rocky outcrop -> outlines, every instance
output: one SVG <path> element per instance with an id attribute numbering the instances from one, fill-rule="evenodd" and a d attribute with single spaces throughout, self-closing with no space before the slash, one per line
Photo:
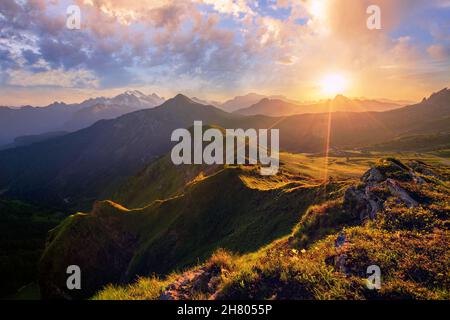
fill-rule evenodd
<path id="1" fill-rule="evenodd" d="M 411 197 L 405 190 L 400 187 L 396 181 L 391 179 L 386 179 L 386 183 L 392 195 L 397 197 L 403 201 L 409 208 L 418 206 L 418 202 L 411 198 Z"/>
<path id="2" fill-rule="evenodd" d="M 378 165 L 370 169 L 362 176 L 360 184 L 351 187 L 346 190 L 344 197 L 344 203 L 345 209 L 356 213 L 360 218 L 361 224 L 370 220 L 374 220 L 379 212 L 383 210 L 385 201 L 390 197 L 394 197 L 405 204 L 409 208 L 417 207 L 419 204 L 401 185 L 399 181 L 415 184 L 421 184 L 426 181 L 413 169 L 394 159 L 385 159 Z M 415 168 L 418 168 L 417 163 Z"/>
<path id="3" fill-rule="evenodd" d="M 360 184 L 348 188 L 345 193 L 344 198 L 344 205 L 345 209 L 355 213 L 355 215 L 360 217 L 360 223 L 364 224 L 369 221 L 376 219 L 377 215 L 385 209 L 385 203 L 389 198 L 399 205 L 409 208 L 417 208 L 420 204 L 401 184 L 408 184 L 416 187 L 427 182 L 422 175 L 442 178 L 438 176 L 435 172 L 428 168 L 426 164 L 417 161 L 411 162 L 408 166 L 395 159 L 385 159 L 369 170 L 362 176 Z M 343 231 L 336 237 L 335 244 L 335 254 L 329 259 L 328 263 L 334 266 L 334 269 L 348 275 L 347 255 L 348 249 L 351 245 L 347 239 L 345 232 Z"/>

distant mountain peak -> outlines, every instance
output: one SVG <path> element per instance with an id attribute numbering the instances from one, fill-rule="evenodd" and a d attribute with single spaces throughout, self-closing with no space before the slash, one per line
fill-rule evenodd
<path id="1" fill-rule="evenodd" d="M 182 94 L 178 94 L 175 96 L 165 101 L 161 106 L 161 107 L 168 108 L 183 108 L 184 106 L 191 105 L 199 104 L 188 97 Z"/>
<path id="2" fill-rule="evenodd" d="M 138 90 L 128 90 L 112 98 L 106 98 L 99 102 L 101 103 L 119 105 L 130 106 L 130 105 L 139 107 L 140 108 L 150 108 L 155 107 L 162 104 L 166 100 L 160 97 L 154 93 L 151 95 L 147 95 Z"/>
<path id="3" fill-rule="evenodd" d="M 164 99 L 164 97 L 161 97 L 155 93 L 153 93 L 152 92 L 151 97 L 161 99 L 165 100 Z"/>
<path id="4" fill-rule="evenodd" d="M 146 96 L 145 94 L 138 90 L 128 90 L 123 93 L 126 95 L 130 95 L 135 96 L 139 98 L 145 98 Z"/>
<path id="5" fill-rule="evenodd" d="M 263 96 L 263 95 L 253 92 L 249 92 L 251 93 L 248 93 L 242 96 L 245 97 L 256 97 L 254 96 L 258 97 Z"/>
<path id="6" fill-rule="evenodd" d="M 202 99 L 198 97 L 191 97 L 193 98 L 189 98 L 194 102 L 205 105 L 211 105 L 217 107 L 221 105 L 221 103 L 217 101 L 211 100 Z"/>
<path id="7" fill-rule="evenodd" d="M 446 88 L 444 88 L 437 93 L 438 94 L 449 94 L 450 93 L 450 89 Z"/>
<path id="8" fill-rule="evenodd" d="M 433 102 L 445 102 L 450 101 L 450 89 L 446 88 L 432 94 L 431 95 L 428 99 L 425 99 L 424 97 L 424 101 Z"/>
<path id="9" fill-rule="evenodd" d="M 231 112 L 241 109 L 249 107 L 261 101 L 261 99 L 265 98 L 267 96 L 254 93 L 247 93 L 247 94 L 239 96 L 237 96 L 231 99 L 224 102 L 221 106 L 222 109 L 226 111 Z"/>
<path id="10" fill-rule="evenodd" d="M 188 97 L 180 93 L 173 97 L 173 98 L 168 100 L 168 102 L 183 103 L 189 103 L 191 104 L 195 102 Z"/>

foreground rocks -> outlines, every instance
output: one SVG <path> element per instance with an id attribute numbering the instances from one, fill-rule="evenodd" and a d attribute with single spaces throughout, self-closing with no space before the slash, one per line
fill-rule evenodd
<path id="1" fill-rule="evenodd" d="M 362 176 L 360 184 L 351 187 L 346 190 L 344 197 L 344 201 L 345 209 L 355 213 L 359 216 L 361 223 L 376 219 L 376 214 L 385 208 L 385 202 L 389 197 L 393 197 L 400 201 L 409 208 L 414 208 L 419 206 L 419 202 L 406 190 L 402 187 L 401 183 L 413 185 L 419 185 L 425 183 L 425 179 L 419 175 L 424 172 L 437 178 L 438 175 L 424 165 L 417 162 L 411 162 L 412 166 L 415 170 L 394 159 L 387 159 L 382 161 L 381 165 L 374 167 L 369 170 Z"/>

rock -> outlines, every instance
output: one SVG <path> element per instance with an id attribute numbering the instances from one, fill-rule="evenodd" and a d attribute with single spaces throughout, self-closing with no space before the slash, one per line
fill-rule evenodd
<path id="1" fill-rule="evenodd" d="M 336 255 L 332 257 L 330 261 L 327 263 L 331 263 L 336 271 L 344 273 L 347 277 L 348 273 L 348 269 L 346 265 L 346 262 L 347 256 L 345 252 L 348 246 L 347 238 L 344 232 L 340 232 L 335 241 L 335 243 Z"/>
<path id="2" fill-rule="evenodd" d="M 426 164 L 420 161 L 416 160 L 417 161 L 412 161 L 408 164 L 412 167 L 414 171 L 418 172 L 427 176 L 430 176 L 436 178 L 440 180 L 446 181 L 445 177 L 443 177 L 439 175 L 428 167 Z M 413 173 L 415 177 L 418 181 L 420 183 L 424 183 L 425 181 L 424 179 L 418 176 Z"/>
<path id="3" fill-rule="evenodd" d="M 369 210 L 368 215 L 369 219 L 374 220 L 376 217 L 376 215 L 380 210 L 381 209 L 377 202 L 377 201 L 369 199 L 368 200 L 370 209 L 369 207 Z"/>
<path id="4" fill-rule="evenodd" d="M 389 189 L 392 194 L 397 197 L 401 199 L 409 208 L 413 208 L 418 206 L 418 202 L 411 198 L 408 193 L 397 184 L 397 182 L 391 179 L 387 179 L 386 182 Z"/>
<path id="5" fill-rule="evenodd" d="M 361 217 L 364 213 L 366 210 L 366 205 L 365 196 L 363 192 L 356 187 L 352 186 L 347 189 L 344 195 L 344 207 L 348 210 L 352 212 L 354 212 Z"/>
<path id="6" fill-rule="evenodd" d="M 373 194 L 370 186 L 367 185 L 362 187 L 364 188 L 351 187 L 346 190 L 344 197 L 344 207 L 352 212 L 355 212 L 355 215 L 359 216 L 361 222 L 363 223 L 370 219 L 375 219 L 376 215 L 382 208 L 382 203 L 383 201 Z"/>
<path id="7" fill-rule="evenodd" d="M 370 184 L 378 183 L 384 181 L 386 178 L 376 167 L 372 168 L 363 175 L 361 179 L 364 182 Z"/>
<path id="8" fill-rule="evenodd" d="M 360 218 L 361 224 L 367 221 L 376 219 L 377 214 L 383 210 L 385 202 L 389 196 L 393 196 L 410 208 L 418 207 L 418 203 L 409 195 L 407 191 L 402 188 L 397 181 L 392 178 L 387 178 L 378 168 L 373 167 L 364 174 L 361 179 L 361 183 L 357 186 L 353 186 L 347 189 L 344 196 L 344 208 L 353 213 Z M 419 164 L 415 164 L 412 169 L 407 167 L 397 160 L 392 159 L 389 164 L 399 170 L 407 176 L 409 183 L 424 184 L 425 180 L 415 173 L 416 168 L 419 166 L 423 169 Z M 390 191 L 386 194 L 382 191 L 386 189 Z"/>
<path id="9" fill-rule="evenodd" d="M 205 267 L 194 270 L 188 271 L 183 274 L 171 284 L 167 286 L 166 290 L 159 297 L 160 300 L 188 300 L 193 299 L 195 293 L 213 294 L 217 291 L 217 287 L 221 282 L 220 275 L 224 272 L 228 272 L 225 270 L 209 270 Z"/>

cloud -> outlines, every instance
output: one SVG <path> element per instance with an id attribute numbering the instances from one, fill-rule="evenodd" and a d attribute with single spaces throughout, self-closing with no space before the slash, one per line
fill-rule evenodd
<path id="1" fill-rule="evenodd" d="M 450 59 L 450 47 L 447 47 L 443 45 L 437 44 L 433 45 L 432 45 L 427 48 L 427 51 L 432 58 L 436 60 L 446 60 Z"/>
<path id="2" fill-rule="evenodd" d="M 413 95 L 414 88 L 429 90 L 443 85 L 440 81 L 440 70 L 436 70 L 431 67 L 426 50 L 414 33 L 398 32 L 399 26 L 407 25 L 411 27 L 423 28 L 422 24 L 416 27 L 417 23 L 422 23 L 427 20 L 422 14 L 424 8 L 428 9 L 438 5 L 437 1 L 426 2 L 411 0 L 392 1 L 388 0 L 349 0 L 344 3 L 338 0 L 308 0 L 291 2 L 293 12 L 289 20 L 283 22 L 270 44 L 278 49 L 277 62 L 280 56 L 294 56 L 298 58 L 294 63 L 289 64 L 289 68 L 282 64 L 278 68 L 268 64 L 264 74 L 270 75 L 258 80 L 259 86 L 274 87 L 274 82 L 281 92 L 295 94 L 303 90 L 313 93 L 319 90 L 311 90 L 324 74 L 331 72 L 347 73 L 352 78 L 354 94 L 362 92 L 367 95 L 386 96 L 398 94 Z M 366 23 L 368 16 L 366 8 L 373 3 L 381 8 L 382 30 L 368 30 Z M 424 89 L 420 81 L 420 76 L 408 78 L 408 81 L 400 81 L 400 73 L 410 74 L 415 70 L 420 73 L 436 73 L 435 81 L 428 82 L 428 88 Z M 301 26 L 295 25 L 292 19 L 301 19 L 305 21 Z M 434 22 L 441 24 L 443 20 L 434 18 Z"/>
<path id="3" fill-rule="evenodd" d="M 40 86 L 69 87 L 69 88 L 86 87 L 94 88 L 98 87 L 98 80 L 92 72 L 87 70 L 80 70 L 66 71 L 62 69 L 58 69 L 54 70 L 51 70 L 33 73 L 23 70 L 15 70 L 10 72 L 9 79 L 9 84 L 12 85 L 29 87 Z"/>
<path id="4" fill-rule="evenodd" d="M 211 6 L 218 12 L 221 13 L 230 14 L 236 17 L 240 17 L 242 15 L 253 15 L 255 14 L 248 4 L 246 0 L 200 0 L 198 1 Z"/>
<path id="5" fill-rule="evenodd" d="M 62 76 L 58 86 L 111 88 L 149 84 L 163 88 L 175 86 L 201 89 L 207 86 L 218 91 L 273 90 L 281 93 L 298 95 L 304 90 L 313 95 L 316 78 L 327 72 L 341 70 L 354 76 L 355 92 L 368 95 L 375 94 L 375 85 L 387 92 L 397 85 L 400 73 L 409 74 L 419 69 L 421 73 L 442 71 L 430 68 L 434 60 L 448 61 L 448 23 L 443 13 L 431 20 L 424 9 L 448 11 L 448 0 L 421 1 L 417 0 L 346 0 L 345 5 L 339 0 L 280 0 L 263 2 L 238 0 L 75 0 L 81 9 L 82 21 L 80 30 L 68 30 L 65 25 L 67 1 L 53 1 L 33 0 L 26 1 L 1 0 L 0 5 L 0 75 L 3 83 L 18 85 L 53 85 L 57 77 Z M 366 26 L 367 14 L 366 9 L 369 4 L 380 5 L 382 17 L 382 30 L 368 30 Z M 413 87 L 418 83 L 409 78 L 403 85 Z M 409 31 L 400 27 L 408 25 L 416 31 Z M 429 39 L 422 40 L 419 35 L 428 34 Z"/>

